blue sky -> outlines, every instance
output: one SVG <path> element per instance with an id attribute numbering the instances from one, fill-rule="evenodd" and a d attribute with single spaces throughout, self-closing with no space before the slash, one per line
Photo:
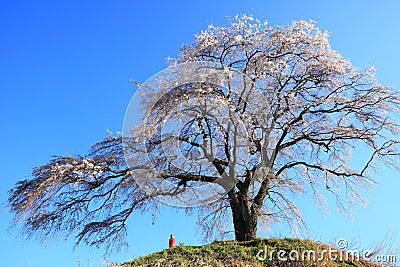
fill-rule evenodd
<path id="1" fill-rule="evenodd" d="M 73 240 L 52 240 L 46 245 L 22 239 L 16 231 L 7 232 L 11 217 L 4 205 L 7 198 L 7 192 L 17 180 L 29 177 L 32 167 L 48 162 L 52 155 L 59 155 L 85 153 L 91 144 L 106 136 L 106 129 L 117 131 L 121 130 L 125 110 L 134 92 L 130 79 L 143 81 L 166 66 L 165 61 L 166 56 L 175 56 L 183 43 L 189 43 L 195 33 L 206 27 L 209 22 L 219 25 L 226 22 L 226 16 L 246 12 L 251 13 L 262 19 L 267 19 L 273 24 L 287 24 L 296 19 L 313 19 L 323 29 L 330 31 L 332 47 L 361 68 L 373 63 L 378 69 L 378 77 L 381 83 L 400 88 L 399 62 L 400 58 L 400 21 L 398 17 L 400 1 L 274 1 L 270 0 L 256 1 L 129 1 L 125 0 L 111 1 L 94 0 L 80 1 L 34 1 L 2 0 L 0 4 L 0 112 L 1 116 L 0 133 L 1 150 L 0 179 L 0 246 L 2 266 L 79 266 L 101 266 L 102 250 L 83 246 L 73 251 Z M 330 206 L 332 212 L 330 216 L 322 216 L 306 196 L 300 202 L 303 214 L 312 232 L 309 237 L 329 242 L 341 237 L 359 242 L 361 247 L 368 248 L 388 236 L 398 234 L 400 217 L 398 210 L 400 182 L 396 173 L 383 167 L 377 177 L 378 183 L 372 193 L 366 196 L 370 203 L 366 208 L 356 208 L 354 222 L 336 213 L 335 206 Z M 129 225 L 129 238 L 130 248 L 128 252 L 110 255 L 108 259 L 120 262 L 165 248 L 171 232 L 175 233 L 177 241 L 187 244 L 201 244 L 201 236 L 196 234 L 195 219 L 163 207 L 156 223 L 152 225 L 151 215 L 134 214 Z M 291 235 L 284 228 L 274 228 L 264 235 L 286 236 Z M 400 236 L 395 237 L 395 247 L 400 247 Z"/>

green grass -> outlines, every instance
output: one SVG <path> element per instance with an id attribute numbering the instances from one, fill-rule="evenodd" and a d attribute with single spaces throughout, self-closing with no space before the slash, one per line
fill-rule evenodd
<path id="1" fill-rule="evenodd" d="M 226 241 L 216 241 L 208 245 L 200 246 L 187 246 L 181 245 L 145 256 L 136 259 L 130 262 L 124 263 L 119 267 L 167 267 L 206 266 L 215 267 L 236 266 L 245 267 L 249 266 L 253 267 L 264 266 L 291 266 L 296 267 L 311 266 L 344 267 L 353 266 L 382 266 L 361 260 L 350 259 L 351 257 L 346 258 L 345 253 L 340 261 L 340 252 L 337 253 L 338 256 L 336 260 L 329 259 L 328 253 L 325 253 L 323 259 L 319 260 L 321 254 L 316 254 L 317 261 L 309 260 L 306 255 L 302 260 L 301 254 L 311 250 L 317 251 L 335 249 L 325 244 L 306 239 L 287 238 L 281 239 L 270 238 L 268 239 L 258 239 L 246 242 Z M 287 259 L 290 251 L 294 257 L 298 251 L 300 261 L 292 260 L 283 261 L 278 259 L 278 251 L 285 250 Z M 267 259 L 261 260 L 256 256 L 260 250 L 264 250 L 265 246 L 267 247 Z M 272 258 L 270 256 L 272 251 Z"/>

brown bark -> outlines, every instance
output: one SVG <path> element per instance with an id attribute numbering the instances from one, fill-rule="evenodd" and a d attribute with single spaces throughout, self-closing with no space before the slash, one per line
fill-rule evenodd
<path id="1" fill-rule="evenodd" d="M 229 192 L 232 215 L 235 234 L 235 240 L 240 241 L 247 241 L 251 240 L 256 239 L 257 229 L 257 215 L 251 212 L 250 206 L 250 202 L 247 196 L 239 192 Z"/>

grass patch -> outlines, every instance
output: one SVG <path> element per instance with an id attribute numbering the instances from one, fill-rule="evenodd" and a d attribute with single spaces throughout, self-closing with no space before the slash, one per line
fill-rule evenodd
<path id="1" fill-rule="evenodd" d="M 216 241 L 210 244 L 202 246 L 189 246 L 181 245 L 168 249 L 163 250 L 146 256 L 141 257 L 118 266 L 123 267 L 187 267 L 191 266 L 228 267 L 253 267 L 270 266 L 301 267 L 305 266 L 348 267 L 373 267 L 382 266 L 368 261 L 340 257 L 339 251 L 337 260 L 330 259 L 327 253 L 322 256 L 318 253 L 322 250 L 335 249 L 326 244 L 316 242 L 308 239 L 286 238 L 282 239 L 272 238 L 266 239 L 258 239 L 244 242 L 230 241 Z M 278 251 L 285 251 L 286 261 L 278 259 Z M 308 251 L 317 251 L 315 259 L 311 256 L 307 259 Z M 265 259 L 260 259 L 257 254 L 264 257 L 264 252 L 260 254 L 260 250 L 265 251 L 265 247 L 267 252 Z M 290 254 L 294 258 L 299 260 L 290 260 Z M 303 259 L 301 253 L 305 253 Z"/>

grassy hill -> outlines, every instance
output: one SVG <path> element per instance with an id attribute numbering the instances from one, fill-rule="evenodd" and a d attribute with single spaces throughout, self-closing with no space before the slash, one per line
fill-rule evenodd
<path id="1" fill-rule="evenodd" d="M 121 265 L 123 267 L 163 267 L 172 266 L 177 267 L 196 266 L 225 267 L 230 266 L 245 267 L 249 266 L 253 267 L 264 266 L 286 266 L 290 267 L 317 266 L 337 267 L 346 266 L 369 266 L 373 267 L 382 266 L 365 260 L 355 258 L 354 255 L 336 249 L 323 243 L 319 243 L 305 239 L 296 239 L 292 238 L 278 239 L 271 238 L 269 239 L 259 239 L 247 242 L 225 241 L 217 241 L 211 244 L 202 246 L 187 246 L 181 245 L 145 256 L 139 258 Z M 328 257 L 330 248 L 332 257 Z M 315 251 L 315 261 L 313 255 L 311 251 Z"/>

